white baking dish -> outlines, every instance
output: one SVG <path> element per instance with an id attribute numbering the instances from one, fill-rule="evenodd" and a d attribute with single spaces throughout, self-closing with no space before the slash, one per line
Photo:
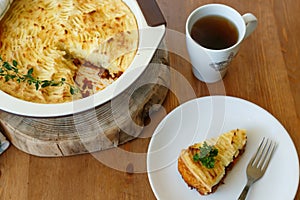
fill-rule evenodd
<path id="1" fill-rule="evenodd" d="M 9 95 L 0 90 L 0 110 L 19 115 L 34 117 L 54 117 L 70 115 L 92 109 L 113 99 L 134 83 L 137 78 L 142 74 L 147 67 L 153 56 L 165 33 L 165 25 L 161 25 L 154 27 L 149 27 L 136 0 L 122 0 L 127 4 L 134 14 L 137 20 L 139 29 L 139 47 L 133 62 L 120 78 L 103 90 L 89 97 L 78 100 L 72 102 L 56 104 L 46 104 L 34 103 L 22 100 Z"/>

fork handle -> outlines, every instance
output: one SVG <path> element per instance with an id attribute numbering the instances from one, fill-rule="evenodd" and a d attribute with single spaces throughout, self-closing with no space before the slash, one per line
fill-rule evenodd
<path id="1" fill-rule="evenodd" d="M 238 199 L 239 200 L 245 200 L 246 198 L 251 185 L 253 182 L 249 181 L 247 181 L 247 183 L 241 193 Z"/>

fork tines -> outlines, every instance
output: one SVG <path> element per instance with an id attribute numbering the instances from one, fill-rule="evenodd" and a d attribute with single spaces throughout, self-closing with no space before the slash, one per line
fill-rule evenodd
<path id="1" fill-rule="evenodd" d="M 265 136 L 259 146 L 258 150 L 257 151 L 249 163 L 250 164 L 253 166 L 255 166 L 263 171 L 265 171 L 269 163 L 272 156 L 274 150 L 276 146 L 276 143 L 273 141 L 267 138 L 266 140 Z"/>

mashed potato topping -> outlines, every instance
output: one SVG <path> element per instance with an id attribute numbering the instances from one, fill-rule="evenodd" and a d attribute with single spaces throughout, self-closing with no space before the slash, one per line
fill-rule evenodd
<path id="1" fill-rule="evenodd" d="M 61 80 L 63 77 L 69 84 L 78 86 L 81 92 L 75 95 L 70 94 L 69 89 L 69 85 L 66 84 L 59 87 L 47 87 L 36 90 L 34 86 L 24 82 L 19 82 L 12 80 L 7 81 L 2 77 L 0 77 L 0 89 L 5 92 L 18 98 L 28 101 L 40 103 L 58 103 L 67 102 L 90 95 L 103 89 L 116 80 L 128 67 L 131 63 L 136 53 L 138 42 L 138 29 L 135 17 L 128 7 L 120 0 L 15 0 L 10 9 L 0 22 L 0 54 L 3 60 L 10 62 L 17 61 L 20 73 L 26 74 L 28 70 L 34 68 L 33 76 L 41 80 Z"/>

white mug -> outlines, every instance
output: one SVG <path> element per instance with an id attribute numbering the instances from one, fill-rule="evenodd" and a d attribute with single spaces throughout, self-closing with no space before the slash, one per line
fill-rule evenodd
<path id="1" fill-rule="evenodd" d="M 249 13 L 245 14 L 242 16 L 234 9 L 228 6 L 221 4 L 207 4 L 196 9 L 190 14 L 186 22 L 186 40 L 187 48 L 192 66 L 193 74 L 200 80 L 207 83 L 211 83 L 216 82 L 222 79 L 226 73 L 228 68 L 228 65 L 231 61 L 236 55 L 238 51 L 243 40 L 249 36 L 257 27 L 257 18 L 253 14 Z M 194 24 L 200 19 L 208 16 L 219 16 L 225 18 L 230 21 L 234 24 L 236 28 L 238 33 L 238 37 L 237 42 L 233 45 L 227 48 L 218 50 L 206 48 L 197 43 L 191 36 L 191 31 Z"/>

